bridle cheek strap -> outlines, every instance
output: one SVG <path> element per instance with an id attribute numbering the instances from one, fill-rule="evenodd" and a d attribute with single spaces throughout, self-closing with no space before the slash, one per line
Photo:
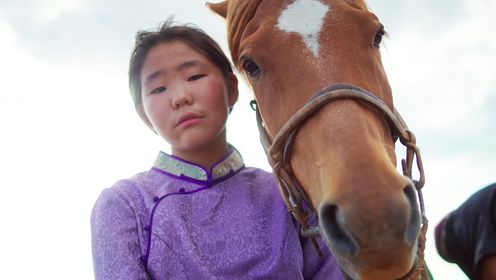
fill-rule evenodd
<path id="1" fill-rule="evenodd" d="M 406 148 L 406 156 L 402 161 L 403 175 L 411 179 L 414 184 L 418 194 L 420 211 L 422 216 L 422 225 L 418 245 L 417 255 L 419 262 L 417 262 L 417 268 L 403 279 L 418 279 L 412 277 L 416 277 L 425 272 L 423 253 L 425 248 L 425 239 L 428 223 L 425 212 L 422 190 L 425 183 L 424 171 L 419 148 L 417 147 L 415 135 L 409 129 L 399 113 L 394 108 L 394 112 L 380 99 L 368 91 L 353 85 L 340 83 L 324 88 L 318 92 L 284 124 L 272 141 L 269 136 L 255 101 L 252 101 L 251 106 L 256 112 L 257 123 L 261 141 L 270 164 L 278 181 L 280 192 L 289 211 L 302 226 L 302 235 L 311 238 L 314 245 L 320 254 L 320 250 L 314 238 L 320 235 L 319 226 L 312 226 L 308 224 L 309 209 L 316 214 L 311 202 L 292 170 L 290 162 L 293 143 L 299 129 L 313 114 L 326 105 L 337 100 L 348 99 L 365 102 L 379 111 L 388 121 L 394 142 L 398 139 Z M 412 166 L 415 158 L 419 176 L 418 180 L 412 179 Z"/>

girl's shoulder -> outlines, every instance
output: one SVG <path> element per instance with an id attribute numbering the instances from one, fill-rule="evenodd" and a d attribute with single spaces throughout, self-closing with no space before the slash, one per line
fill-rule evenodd
<path id="1" fill-rule="evenodd" d="M 152 168 L 152 169 L 135 174 L 134 176 L 116 181 L 108 190 L 114 193 L 130 199 L 137 197 L 147 196 L 155 195 L 152 190 L 156 189 L 156 186 L 170 183 L 174 179 L 159 172 Z"/>
<path id="2" fill-rule="evenodd" d="M 110 188 L 103 189 L 102 194 L 103 196 L 107 195 L 114 196 L 120 196 L 124 199 L 128 199 L 138 195 L 139 196 L 141 192 L 142 186 L 149 180 L 147 177 L 149 172 L 142 172 L 128 178 L 117 180 Z"/>
<path id="3" fill-rule="evenodd" d="M 150 171 L 144 171 L 125 179 L 121 179 L 117 181 L 110 187 L 103 190 L 102 191 L 96 201 L 94 206 L 95 210 L 99 208 L 106 208 L 110 205 L 120 205 L 120 207 L 130 208 L 134 210 L 147 208 L 145 201 L 148 196 L 147 192 L 147 188 L 152 182 L 157 180 Z"/>

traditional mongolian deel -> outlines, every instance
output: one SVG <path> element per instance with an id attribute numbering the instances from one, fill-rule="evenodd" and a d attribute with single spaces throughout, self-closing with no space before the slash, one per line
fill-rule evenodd
<path id="1" fill-rule="evenodd" d="M 245 167 L 241 155 L 234 148 L 231 153 L 210 170 L 161 152 L 152 169 L 116 183 L 113 187 L 105 190 L 96 202 L 91 218 L 93 238 L 94 269 L 97 279 L 314 279 L 342 279 L 338 266 L 322 244 L 324 259 L 319 257 L 309 240 L 299 238 L 298 231 L 281 198 L 271 174 L 259 169 Z"/>

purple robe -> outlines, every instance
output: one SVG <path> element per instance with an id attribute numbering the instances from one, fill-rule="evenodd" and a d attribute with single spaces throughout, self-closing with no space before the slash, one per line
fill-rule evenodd
<path id="1" fill-rule="evenodd" d="M 234 149 L 210 170 L 161 152 L 152 169 L 125 180 L 118 181 L 113 187 L 103 191 L 94 206 L 91 218 L 93 261 L 96 280 L 139 279 L 342 279 L 339 267 L 324 245 L 320 245 L 325 257 L 320 258 L 308 239 L 299 236 L 298 229 L 281 198 L 272 174 L 259 169 L 245 167 L 240 154 Z"/>

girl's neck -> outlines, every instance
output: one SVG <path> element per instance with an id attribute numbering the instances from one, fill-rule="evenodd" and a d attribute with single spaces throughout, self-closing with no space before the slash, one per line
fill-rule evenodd
<path id="1" fill-rule="evenodd" d="M 218 163 L 223 157 L 225 157 L 229 150 L 229 147 L 225 139 L 222 141 L 215 141 L 217 142 L 210 145 L 193 150 L 189 150 L 185 151 L 172 148 L 172 154 L 180 158 L 196 164 L 210 170 L 214 164 Z"/>

